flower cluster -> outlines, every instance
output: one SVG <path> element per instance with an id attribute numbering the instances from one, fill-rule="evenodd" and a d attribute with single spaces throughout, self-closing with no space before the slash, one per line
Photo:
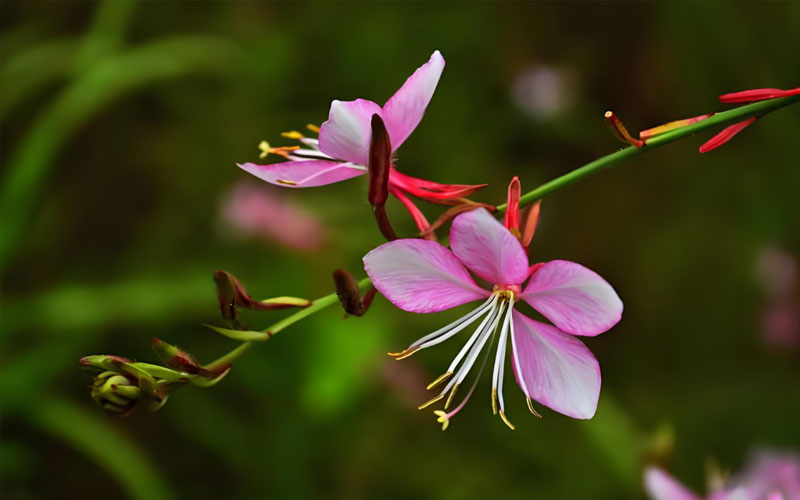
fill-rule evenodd
<path id="1" fill-rule="evenodd" d="M 400 309 L 415 313 L 436 313 L 477 301 L 479 305 L 453 322 L 416 340 L 403 350 L 389 354 L 398 360 L 449 340 L 466 330 L 463 345 L 443 374 L 427 386 L 441 389 L 419 409 L 444 402 L 434 413 L 445 430 L 471 397 L 493 352 L 491 408 L 511 428 L 503 395 L 507 360 L 532 414 L 539 416 L 533 401 L 575 419 L 591 419 L 596 412 L 601 384 L 599 363 L 578 337 L 596 336 L 609 330 L 621 320 L 623 303 L 611 285 L 590 269 L 566 259 L 532 263 L 528 254 L 540 213 L 540 198 L 550 192 L 633 154 L 717 125 L 728 127 L 701 147 L 702 153 L 718 147 L 761 116 L 800 99 L 800 90 L 759 89 L 721 96 L 725 103 L 752 102 L 737 109 L 672 122 L 643 131 L 635 139 L 612 111 L 604 116 L 616 135 L 632 147 L 594 161 L 522 196 L 519 178 L 510 180 L 507 203 L 497 206 L 468 199 L 487 184 L 444 184 L 407 175 L 398 170 L 396 153 L 421 122 L 445 67 L 444 57 L 436 50 L 382 106 L 370 100 L 332 101 L 327 120 L 319 127 L 308 125 L 306 134 L 295 130 L 281 134 L 298 144 L 274 147 L 262 140 L 260 158 L 271 155 L 281 161 L 266 164 L 242 163 L 238 167 L 268 183 L 287 188 L 318 187 L 365 175 L 369 177 L 367 198 L 381 233 L 389 240 L 362 257 L 367 278 L 359 282 L 343 268 L 332 273 L 337 292 L 313 301 L 290 296 L 256 301 L 237 278 L 223 270 L 214 273 L 221 315 L 228 327 L 209 325 L 214 331 L 241 342 L 234 350 L 203 366 L 187 353 L 156 338 L 152 344 L 164 365 L 143 363 L 112 355 L 86 356 L 80 363 L 98 372 L 91 387 L 91 397 L 108 412 L 127 416 L 142 401 L 152 410 L 160 408 L 171 392 L 184 385 L 212 386 L 228 373 L 231 363 L 255 343 L 266 341 L 284 328 L 338 301 L 348 315 L 365 315 L 377 291 Z M 296 247 L 315 241 L 315 226 L 299 219 L 298 213 L 248 190 L 238 190 L 224 217 L 229 224 L 251 233 L 263 233 Z M 238 309 L 269 311 L 299 307 L 299 311 L 262 331 L 250 330 L 240 319 Z M 392 196 L 407 210 L 419 231 L 410 238 L 397 238 L 384 206 Z M 431 225 L 413 198 L 447 207 Z M 312 229 L 292 235 L 279 234 L 287 224 L 303 222 Z M 434 231 L 450 223 L 449 245 L 440 243 Z M 464 384 L 470 387 L 457 404 L 456 397 Z M 666 483 L 655 473 L 655 482 Z"/>

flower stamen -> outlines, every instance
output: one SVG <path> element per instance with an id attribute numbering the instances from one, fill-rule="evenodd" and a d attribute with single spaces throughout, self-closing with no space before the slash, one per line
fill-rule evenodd
<path id="1" fill-rule="evenodd" d="M 453 385 L 449 395 L 445 403 L 444 408 L 446 410 L 448 409 L 460 385 L 461 384 L 457 383 Z"/>
<path id="2" fill-rule="evenodd" d="M 411 356 L 421 348 L 418 347 L 411 347 L 400 352 L 390 353 L 386 353 L 397 360 L 401 360 Z"/>
<path id="3" fill-rule="evenodd" d="M 444 397 L 444 393 L 442 393 L 428 401 L 424 403 L 418 407 L 418 410 L 421 410 L 435 403 L 440 400 Z"/>
<path id="4" fill-rule="evenodd" d="M 526 395 L 526 401 L 528 408 L 532 414 L 539 418 L 542 418 L 541 414 L 538 413 L 533 406 L 532 401 L 530 397 Z"/>
<path id="5" fill-rule="evenodd" d="M 453 375 L 453 372 L 449 371 L 440 376 L 432 382 L 427 386 L 427 390 L 430 390 L 449 378 L 449 377 Z"/>
<path id="6" fill-rule="evenodd" d="M 500 416 L 503 421 L 511 430 L 515 430 L 515 426 L 509 421 L 502 410 L 498 412 Z"/>
<path id="7" fill-rule="evenodd" d="M 299 140 L 304 138 L 304 136 L 299 132 L 295 130 L 291 130 L 293 131 L 286 132 L 282 132 L 280 135 L 283 137 L 290 139 Z"/>
<path id="8" fill-rule="evenodd" d="M 268 156 L 268 154 L 275 154 L 281 156 L 288 159 L 291 151 L 295 151 L 301 148 L 298 146 L 291 146 L 271 147 L 268 141 L 261 141 L 258 146 L 258 149 L 262 151 L 259 155 L 259 158 L 264 158 Z"/>

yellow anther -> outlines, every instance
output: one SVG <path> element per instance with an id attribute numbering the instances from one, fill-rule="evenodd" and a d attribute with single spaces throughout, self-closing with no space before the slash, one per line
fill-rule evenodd
<path id="1" fill-rule="evenodd" d="M 510 423 L 510 422 L 506 417 L 503 411 L 500 411 L 499 414 L 504 423 L 512 430 L 516 430 L 515 429 L 514 425 Z"/>
<path id="2" fill-rule="evenodd" d="M 533 406 L 531 398 L 527 397 L 526 396 L 526 400 L 528 408 L 532 414 L 539 418 L 543 417 L 537 412 Z"/>
<path id="3" fill-rule="evenodd" d="M 452 402 L 453 399 L 459 387 L 459 384 L 455 384 L 452 388 L 448 397 L 445 404 L 444 409 L 447 410 Z"/>
<path id="4" fill-rule="evenodd" d="M 297 184 L 297 182 L 288 180 L 280 179 L 276 179 L 276 182 L 283 185 L 296 186 Z"/>
<path id="5" fill-rule="evenodd" d="M 258 148 L 262 152 L 259 154 L 259 158 L 263 159 L 264 158 L 270 153 L 271 149 L 270 145 L 267 141 L 263 140 L 258 144 Z"/>
<path id="6" fill-rule="evenodd" d="M 307 124 L 306 127 L 309 130 L 313 132 L 318 134 L 320 132 L 320 128 L 317 126 L 313 124 Z"/>
<path id="7" fill-rule="evenodd" d="M 442 424 L 442 431 L 444 431 L 448 428 L 449 424 L 449 419 L 447 415 L 444 411 L 438 410 L 437 410 L 433 412 L 438 418 L 437 417 L 437 422 Z"/>
<path id="8" fill-rule="evenodd" d="M 405 359 L 413 354 L 418 350 L 419 350 L 419 347 L 413 347 L 415 348 L 405 349 L 401 352 L 393 353 L 386 353 L 390 356 L 393 357 L 397 360 Z"/>
<path id="9" fill-rule="evenodd" d="M 438 401 L 444 397 L 444 394 L 441 394 L 436 397 L 419 406 L 418 409 L 421 410 L 425 408 Z"/>
<path id="10" fill-rule="evenodd" d="M 438 385 L 453 375 L 453 372 L 448 371 L 429 384 L 428 383 L 427 390 L 430 390 Z"/>
<path id="11" fill-rule="evenodd" d="M 282 132 L 280 135 L 283 137 L 290 139 L 298 140 L 304 138 L 304 136 L 299 132 L 295 130 L 287 132 Z"/>
<path id="12" fill-rule="evenodd" d="M 497 414 L 498 412 L 497 390 L 497 389 L 494 388 L 492 389 L 491 400 L 493 414 Z"/>

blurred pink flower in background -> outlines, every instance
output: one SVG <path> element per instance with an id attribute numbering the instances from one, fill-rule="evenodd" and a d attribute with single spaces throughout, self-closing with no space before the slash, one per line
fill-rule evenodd
<path id="1" fill-rule="evenodd" d="M 296 250 L 311 251 L 318 249 L 325 240 L 325 229 L 322 223 L 310 213 L 297 204 L 286 199 L 280 189 L 261 184 L 255 185 L 249 182 L 240 182 L 233 185 L 231 189 L 225 194 L 221 204 L 220 216 L 224 224 L 243 236 L 256 237 L 267 243 L 277 243 Z"/>
<path id="2" fill-rule="evenodd" d="M 760 284 L 766 297 L 766 301 L 761 320 L 761 333 L 765 341 L 772 347 L 795 350 L 800 348 L 800 304 L 798 300 L 798 289 L 797 285 L 798 265 L 796 257 L 775 245 L 767 245 L 760 250 L 757 256 L 755 269 L 756 277 Z"/>
<path id="3" fill-rule="evenodd" d="M 547 65 L 533 64 L 525 68 L 515 77 L 511 91 L 514 103 L 533 119 L 539 121 L 545 121 L 553 118 L 571 106 L 574 100 L 575 88 L 573 75 L 571 71 Z"/>
<path id="4" fill-rule="evenodd" d="M 783 500 L 800 500 L 800 457 L 797 453 L 777 450 L 761 450 L 752 454 L 743 472 L 739 475 L 733 477 L 729 484 L 733 486 L 746 486 L 754 499 Z"/>
<path id="5" fill-rule="evenodd" d="M 792 452 L 768 450 L 754 453 L 743 471 L 728 481 L 723 481 L 706 499 L 711 500 L 800 500 L 800 456 Z M 704 498 L 695 494 L 662 469 L 655 467 L 648 467 L 645 472 L 645 488 L 651 500 L 700 500 Z"/>

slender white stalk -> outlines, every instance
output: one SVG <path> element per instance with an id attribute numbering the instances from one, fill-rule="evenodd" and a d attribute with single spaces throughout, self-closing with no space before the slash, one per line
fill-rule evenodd
<path id="1" fill-rule="evenodd" d="M 493 386 L 496 386 L 498 402 L 501 411 L 505 411 L 504 407 L 503 390 L 503 384 L 508 335 L 512 317 L 513 303 L 510 303 L 505 316 L 498 345 L 495 363 L 495 370 Z"/>
<path id="2" fill-rule="evenodd" d="M 514 365 L 516 368 L 519 382 L 527 398 L 531 397 L 530 393 L 526 386 L 524 378 L 519 361 L 518 350 L 515 337 L 513 315 L 510 324 L 510 335 L 512 343 L 512 354 L 514 361 Z"/>
<path id="3" fill-rule="evenodd" d="M 484 313 L 491 308 L 492 304 L 496 299 L 490 296 L 481 306 L 462 317 L 432 333 L 424 336 L 410 345 L 408 349 L 416 347 L 420 349 L 427 348 L 442 342 L 450 338 L 464 329 L 473 323 Z"/>
<path id="4" fill-rule="evenodd" d="M 497 303 L 497 297 L 494 296 L 491 306 L 491 311 L 483 320 L 473 334 L 464 345 L 451 363 L 447 371 L 450 372 L 454 372 L 456 367 L 461 361 L 476 341 L 479 339 L 486 329 L 487 325 L 492 321 L 497 313 L 498 306 Z M 453 379 L 448 385 L 449 388 L 456 379 Z"/>
<path id="5" fill-rule="evenodd" d="M 500 302 L 498 306 L 493 313 L 492 321 L 490 326 L 485 331 L 474 347 L 473 347 L 459 371 L 454 379 L 455 384 L 460 384 L 464 379 L 471 369 L 478 355 L 496 329 L 503 311 L 506 302 Z"/>
<path id="6" fill-rule="evenodd" d="M 472 384 L 470 389 L 465 397 L 460 404 L 447 414 L 447 418 L 451 418 L 461 410 L 473 394 L 476 387 L 484 370 L 489 357 L 490 352 L 491 351 L 487 350 L 475 379 Z"/>

